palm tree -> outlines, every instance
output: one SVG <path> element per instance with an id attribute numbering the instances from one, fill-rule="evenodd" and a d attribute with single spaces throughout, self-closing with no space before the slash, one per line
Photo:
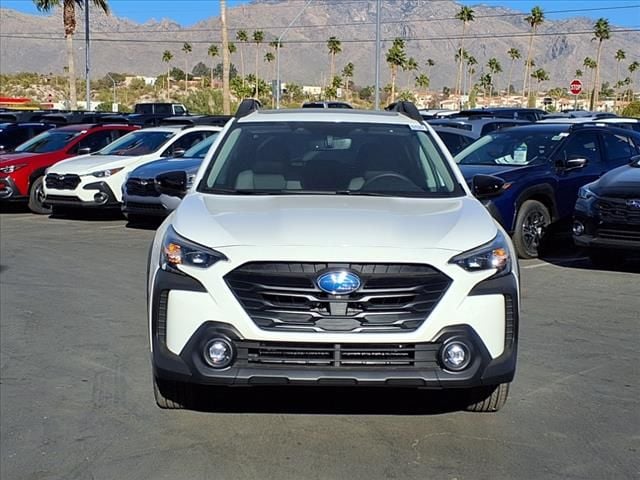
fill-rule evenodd
<path id="1" fill-rule="evenodd" d="M 507 53 L 511 60 L 511 64 L 509 69 L 509 73 L 507 85 L 507 94 L 509 95 L 511 92 L 511 87 L 512 73 L 515 61 L 520 59 L 521 55 L 520 51 L 516 48 L 510 48 Z"/>
<path id="2" fill-rule="evenodd" d="M 76 18 L 76 6 L 81 9 L 84 8 L 85 0 L 33 0 L 36 7 L 39 11 L 49 12 L 54 8 L 62 4 L 63 10 L 63 22 L 66 42 L 67 64 L 69 83 L 70 107 L 73 111 L 77 109 L 77 97 L 74 56 L 73 47 L 73 37 L 75 33 L 77 25 Z M 109 9 L 107 0 L 91 0 L 94 5 L 107 14 L 109 13 Z"/>
<path id="3" fill-rule="evenodd" d="M 498 59 L 494 57 L 491 57 L 488 62 L 487 65 L 493 77 L 495 78 L 495 75 L 502 72 L 502 68 L 500 63 Z M 493 83 L 491 84 L 489 96 L 492 97 L 493 89 Z"/>
<path id="4" fill-rule="evenodd" d="M 598 40 L 598 46 L 596 58 L 595 80 L 594 82 L 592 96 L 591 94 L 590 110 L 593 110 L 598 101 L 598 97 L 600 88 L 600 63 L 602 47 L 604 41 L 610 39 L 611 35 L 611 31 L 609 21 L 604 18 L 599 18 L 594 25 L 594 36 L 592 40 Z"/>
<path id="5" fill-rule="evenodd" d="M 589 57 L 585 57 L 584 61 L 583 62 L 583 67 L 586 69 L 590 69 L 591 71 L 592 85 L 594 82 L 594 77 L 596 65 L 596 61 L 593 59 Z M 588 89 L 586 84 L 585 87 L 585 92 L 589 92 L 589 87 Z"/>
<path id="6" fill-rule="evenodd" d="M 244 88 L 245 76 L 245 69 L 243 53 L 243 46 L 248 40 L 248 33 L 244 30 L 238 30 L 236 33 L 236 39 L 240 44 L 240 58 L 241 62 L 240 63 L 243 86 Z"/>
<path id="7" fill-rule="evenodd" d="M 331 36 L 327 41 L 327 47 L 329 52 L 330 62 L 330 73 L 329 78 L 331 82 L 335 75 L 335 56 L 342 51 L 341 44 L 340 40 L 335 36 Z"/>
<path id="8" fill-rule="evenodd" d="M 391 73 L 391 80 L 390 103 L 395 102 L 395 85 L 398 67 L 402 67 L 407 61 L 405 49 L 405 43 L 403 39 L 399 38 L 395 38 L 392 45 L 386 55 L 386 62 L 388 63 Z"/>
<path id="9" fill-rule="evenodd" d="M 168 67 L 167 68 L 167 99 L 169 99 L 170 95 L 170 77 L 171 67 L 170 63 L 173 58 L 173 54 L 168 50 L 164 50 L 162 57 L 162 61 L 166 63 L 167 63 Z"/>
<path id="10" fill-rule="evenodd" d="M 632 80 L 628 83 L 635 81 L 634 76 L 635 78 L 635 73 L 639 68 L 640 70 L 640 62 L 636 61 L 634 61 L 628 66 L 628 70 L 631 76 L 630 79 Z"/>
<path id="11" fill-rule="evenodd" d="M 207 54 L 213 59 L 220 54 L 217 46 L 215 44 L 211 44 L 208 49 Z M 211 83 L 210 84 L 211 88 L 213 88 L 213 83 L 214 77 L 213 73 L 215 65 L 215 61 L 212 61 L 212 65 L 210 70 L 211 72 L 211 80 L 210 78 Z"/>
<path id="12" fill-rule="evenodd" d="M 467 26 L 470 22 L 474 21 L 474 11 L 469 7 L 463 6 L 460 10 L 455 16 L 456 19 L 463 22 L 463 27 L 460 47 L 458 51 L 464 51 L 464 42 L 466 31 Z M 456 82 L 456 92 L 458 95 L 462 93 L 461 90 L 462 85 L 463 67 L 463 59 L 461 56 L 458 60 L 458 72 Z"/>
<path id="13" fill-rule="evenodd" d="M 467 84 L 470 88 L 473 84 L 472 77 L 476 72 L 475 67 L 478 63 L 475 57 L 471 55 L 466 55 L 466 70 L 465 75 L 467 79 Z"/>
<path id="14" fill-rule="evenodd" d="M 409 89 L 410 85 L 411 72 L 419 70 L 418 69 L 418 64 L 414 57 L 409 57 L 405 63 L 402 67 L 402 71 L 409 72 L 409 75 L 407 79 L 407 90 Z"/>
<path id="15" fill-rule="evenodd" d="M 188 42 L 184 42 L 183 46 L 181 50 L 185 53 L 185 86 L 184 91 L 185 89 L 185 94 L 187 93 L 188 81 L 188 57 L 189 55 L 192 51 L 192 47 Z"/>
<path id="16" fill-rule="evenodd" d="M 624 50 L 620 49 L 616 51 L 615 58 L 617 62 L 616 83 L 616 84 L 620 82 L 620 62 L 625 59 L 626 59 L 626 53 Z"/>
<path id="17" fill-rule="evenodd" d="M 581 78 L 583 75 L 583 71 L 581 69 L 577 69 L 575 72 L 576 79 L 577 78 Z"/>
<path id="18" fill-rule="evenodd" d="M 539 90 L 540 84 L 542 81 L 546 81 L 549 80 L 549 75 L 544 69 L 540 68 L 532 73 L 531 72 L 531 77 L 537 81 L 535 95 L 534 99 L 535 98 L 537 98 Z"/>
<path id="19" fill-rule="evenodd" d="M 350 91 L 349 91 L 351 79 L 354 75 L 354 65 L 351 61 L 343 67 L 342 74 L 345 80 L 344 82 L 345 86 L 345 95 L 348 101 L 349 97 Z"/>
<path id="20" fill-rule="evenodd" d="M 531 66 L 531 59 L 533 43 L 534 38 L 537 32 L 538 27 L 544 22 L 544 11 L 538 6 L 534 6 L 531 11 L 530 15 L 525 18 L 525 21 L 530 25 L 531 29 L 527 54 L 527 59 L 525 63 L 524 79 L 523 82 L 522 96 L 525 97 L 528 91 L 530 95 L 530 85 L 527 91 L 527 82 L 529 78 Z"/>
<path id="21" fill-rule="evenodd" d="M 260 45 L 264 40 L 264 32 L 259 30 L 253 32 L 253 40 L 256 45 L 256 52 L 255 75 L 255 98 L 259 98 L 259 79 L 258 72 L 259 50 Z"/>
<path id="22" fill-rule="evenodd" d="M 491 88 L 492 84 L 492 79 L 491 74 L 487 73 L 483 75 L 480 78 L 479 82 L 483 89 L 483 94 L 486 99 L 487 93 L 487 89 Z"/>
<path id="23" fill-rule="evenodd" d="M 415 85 L 417 88 L 421 88 L 425 90 L 428 90 L 430 84 L 430 80 L 428 76 L 425 74 L 421 74 L 415 77 Z"/>
<path id="24" fill-rule="evenodd" d="M 275 56 L 273 52 L 269 51 L 264 56 L 264 61 L 270 64 L 275 60 Z M 275 95 L 272 94 L 272 108 L 275 108 Z M 273 70 L 274 70 L 272 76 L 275 80 L 275 65 L 274 63 Z"/>

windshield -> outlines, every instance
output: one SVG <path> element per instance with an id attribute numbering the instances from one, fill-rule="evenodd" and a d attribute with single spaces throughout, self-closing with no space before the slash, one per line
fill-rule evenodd
<path id="1" fill-rule="evenodd" d="M 132 132 L 113 142 L 94 154 L 97 155 L 138 156 L 153 153 L 160 149 L 167 141 L 176 134 L 172 131 L 149 131 L 141 130 Z"/>
<path id="2" fill-rule="evenodd" d="M 46 131 L 21 144 L 15 148 L 15 152 L 46 153 L 60 150 L 70 143 L 71 140 L 82 133 L 82 131 Z"/>
<path id="3" fill-rule="evenodd" d="M 209 150 L 212 144 L 215 140 L 218 134 L 217 132 L 212 134 L 208 137 L 202 141 L 196 144 L 192 147 L 185 151 L 183 157 L 188 158 L 204 158 Z"/>
<path id="4" fill-rule="evenodd" d="M 239 123 L 229 131 L 216 155 L 209 163 L 203 179 L 198 187 L 200 192 L 226 194 L 325 194 L 434 197 L 464 195 L 463 190 L 457 182 L 447 162 L 426 130 L 412 130 L 409 126 L 377 124 L 314 122 Z"/>
<path id="5" fill-rule="evenodd" d="M 570 134 L 566 131 L 555 129 L 551 130 L 529 129 L 520 129 L 516 128 L 483 136 L 455 156 L 455 161 L 462 165 L 499 165 L 503 164 L 517 166 L 524 166 L 543 159 L 547 157 L 560 141 Z"/>

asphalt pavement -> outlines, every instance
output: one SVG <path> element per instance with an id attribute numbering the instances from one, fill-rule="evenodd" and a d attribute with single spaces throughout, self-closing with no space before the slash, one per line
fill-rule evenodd
<path id="1" fill-rule="evenodd" d="M 156 407 L 152 392 L 145 306 L 145 261 L 153 230 L 126 228 L 123 219 L 54 219 L 18 211 L 0 214 L 0 476 L 3 480 L 280 479 L 422 479 L 470 480 L 485 479 L 640 479 L 640 269 L 634 264 L 621 271 L 594 270 L 581 254 L 567 247 L 543 259 L 522 262 L 522 309 L 518 371 L 506 406 L 496 414 L 454 412 L 432 392 L 392 389 L 267 389 L 245 388 L 209 392 L 213 400 L 204 411 L 165 411 Z"/>

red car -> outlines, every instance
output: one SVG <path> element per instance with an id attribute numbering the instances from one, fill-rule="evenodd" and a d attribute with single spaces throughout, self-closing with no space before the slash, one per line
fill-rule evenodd
<path id="1" fill-rule="evenodd" d="M 45 214 L 50 213 L 50 208 L 43 204 L 44 197 L 42 189 L 42 184 L 46 169 L 59 161 L 75 156 L 97 151 L 109 144 L 123 135 L 140 127 L 125 125 L 91 124 L 75 124 L 49 130 L 40 134 L 15 148 L 14 152 L 0 155 L 0 202 L 19 200 L 28 200 L 29 207 L 34 213 Z"/>

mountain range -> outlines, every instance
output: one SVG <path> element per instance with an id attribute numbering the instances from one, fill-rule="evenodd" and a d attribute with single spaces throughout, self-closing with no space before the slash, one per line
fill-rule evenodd
<path id="1" fill-rule="evenodd" d="M 348 62 L 354 63 L 354 82 L 358 85 L 373 85 L 375 77 L 375 0 L 319 0 L 310 4 L 284 36 L 281 52 L 281 80 L 309 85 L 324 84 L 330 69 L 326 40 L 333 35 L 341 41 L 342 52 L 336 56 L 336 72 Z M 110 71 L 155 77 L 167 70 L 167 64 L 161 61 L 163 52 L 168 49 L 173 55 L 172 66 L 191 70 L 196 63 L 220 63 L 220 58 L 207 57 L 208 46 L 221 40 L 219 17 L 212 17 L 187 28 L 167 19 L 140 24 L 92 9 L 90 13 L 92 76 L 99 77 Z M 456 73 L 454 55 L 459 46 L 463 24 L 454 18 L 461 5 L 452 0 L 383 0 L 381 19 L 381 80 L 387 82 L 390 74 L 383 57 L 395 37 L 405 38 L 407 55 L 417 59 L 419 70 L 399 74 L 399 88 L 405 88 L 416 74 L 425 73 L 431 78 L 431 88 L 436 89 L 455 84 Z M 31 72 L 61 74 L 66 63 L 61 10 L 57 9 L 50 16 L 30 15 L 0 7 L 0 73 Z M 521 87 L 530 28 L 521 12 L 499 7 L 477 5 L 472 7 L 476 18 L 467 28 L 465 49 L 477 59 L 476 80 L 491 57 L 499 58 L 503 71 L 495 80 L 498 88 L 505 88 L 511 61 L 506 53 L 511 48 L 519 49 L 523 58 L 515 63 L 511 82 L 518 91 Z M 578 17 L 567 20 L 544 21 L 534 42 L 534 59 L 536 68 L 544 68 L 550 75 L 548 86 L 566 86 L 587 57 L 595 58 L 597 42 L 592 41 L 593 20 Z M 265 38 L 259 49 L 259 76 L 270 79 L 275 77 L 275 61 L 268 65 L 263 59 L 270 42 L 278 38 L 304 5 L 300 0 L 256 0 L 251 3 L 228 8 L 229 35 L 238 48 L 231 61 L 241 70 L 241 49 L 246 74 L 255 72 L 256 46 L 250 41 L 243 44 L 235 41 L 236 30 L 245 29 L 251 39 L 254 30 L 262 30 Z M 627 59 L 620 64 L 622 79 L 628 74 L 626 65 L 639 58 L 640 32 L 615 32 L 603 46 L 601 80 L 615 83 L 618 66 L 614 56 L 618 48 L 626 51 Z M 79 77 L 84 70 L 83 14 L 78 14 L 78 27 L 74 43 Z M 183 42 L 189 42 L 194 50 L 188 55 L 181 51 Z M 435 67 L 426 67 L 427 58 L 435 60 Z"/>

